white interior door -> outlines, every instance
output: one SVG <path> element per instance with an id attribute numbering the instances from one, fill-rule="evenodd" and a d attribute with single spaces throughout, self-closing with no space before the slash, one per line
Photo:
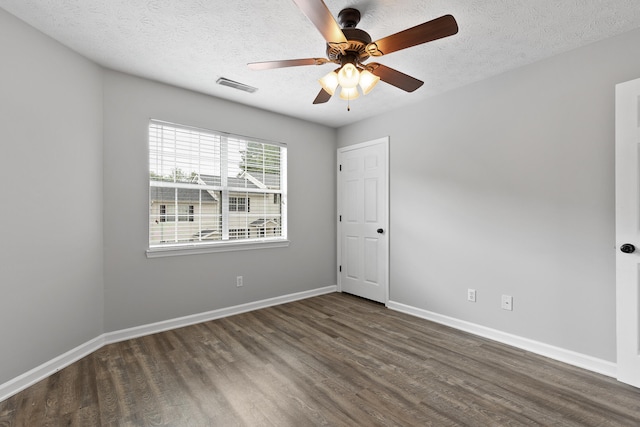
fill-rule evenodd
<path id="1" fill-rule="evenodd" d="M 640 318 L 639 314 L 640 296 L 639 292 L 640 282 L 640 196 L 640 79 L 616 85 L 616 153 L 615 157 L 616 179 L 616 294 L 617 328 L 617 377 L 621 381 L 640 388 Z"/>
<path id="2" fill-rule="evenodd" d="M 338 248 L 338 287 L 342 291 L 387 304 L 388 299 L 388 255 L 389 251 L 388 208 L 388 137 L 377 140 L 338 149 Z"/>

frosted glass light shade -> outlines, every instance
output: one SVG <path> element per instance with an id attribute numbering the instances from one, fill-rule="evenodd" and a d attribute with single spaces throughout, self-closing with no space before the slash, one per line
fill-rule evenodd
<path id="1" fill-rule="evenodd" d="M 339 70 L 338 75 L 338 80 L 341 87 L 348 89 L 355 88 L 358 84 L 360 76 L 360 73 L 356 67 L 351 63 L 347 63 Z"/>
<path id="2" fill-rule="evenodd" d="M 343 87 L 340 93 L 340 98 L 344 100 L 352 100 L 357 99 L 360 95 L 356 87 L 351 88 L 347 88 Z"/>
<path id="3" fill-rule="evenodd" d="M 325 91 L 331 95 L 333 95 L 338 85 L 338 75 L 334 70 L 318 80 L 320 84 Z"/>
<path id="4" fill-rule="evenodd" d="M 363 70 L 360 74 L 359 83 L 364 95 L 367 95 L 376 85 L 380 80 L 381 78 L 366 70 Z"/>

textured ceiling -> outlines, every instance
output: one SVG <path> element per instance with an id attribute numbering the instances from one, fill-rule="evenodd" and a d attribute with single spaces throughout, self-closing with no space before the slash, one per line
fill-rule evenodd
<path id="1" fill-rule="evenodd" d="M 250 62 L 315 57 L 325 57 L 325 42 L 322 36 L 291 0 L 0 0 L 0 7 L 88 58 L 106 67 L 234 101 L 336 127 L 419 101 L 433 95 L 584 45 L 640 27 L 640 7 L 637 0 L 446 0 L 325 0 L 334 17 L 346 6 L 361 10 L 362 18 L 358 27 L 365 30 L 375 40 L 446 14 L 453 14 L 460 28 L 457 35 L 380 57 L 376 61 L 424 81 L 424 86 L 410 94 L 382 82 L 368 95 L 351 102 L 351 112 L 346 112 L 346 102 L 334 97 L 327 104 L 311 105 L 320 88 L 316 80 L 334 68 L 333 64 L 258 71 L 250 71 L 245 65 Z M 251 94 L 215 84 L 219 76 L 257 87 L 258 91 Z"/>

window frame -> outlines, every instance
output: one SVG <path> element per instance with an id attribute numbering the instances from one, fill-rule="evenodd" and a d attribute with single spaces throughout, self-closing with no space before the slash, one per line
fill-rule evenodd
<path id="1" fill-rule="evenodd" d="M 219 137 L 222 145 L 229 144 L 229 139 L 266 144 L 283 148 L 280 152 L 280 160 L 281 164 L 279 190 L 244 188 L 242 196 L 230 196 L 228 192 L 235 192 L 237 189 L 228 185 L 222 190 L 227 192 L 227 212 L 223 214 L 223 222 L 226 214 L 228 220 L 229 212 L 238 213 L 250 213 L 250 194 L 254 193 L 266 195 L 270 193 L 274 194 L 274 199 L 280 195 L 280 236 L 269 236 L 254 238 L 249 237 L 245 239 L 227 236 L 228 240 L 165 243 L 157 246 L 151 245 L 151 226 L 147 230 L 147 247 L 146 254 L 148 258 L 245 250 L 285 247 L 289 245 L 287 225 L 287 171 L 288 167 L 287 144 L 245 136 L 168 122 L 154 119 L 150 119 L 147 125 L 147 151 L 148 171 L 151 171 L 150 163 L 151 131 L 153 124 L 204 133 Z M 148 174 L 147 183 L 149 192 L 147 200 L 148 216 L 149 224 L 152 218 L 151 208 L 149 204 L 151 199 L 152 181 Z M 186 222 L 194 222 L 193 205 L 189 204 Z M 236 198 L 236 207 L 244 209 L 232 211 L 228 207 L 230 197 Z M 164 216 L 160 215 L 159 220 L 163 222 L 168 222 L 169 207 L 164 204 L 160 204 L 165 206 Z M 176 223 L 179 219 L 178 212 L 174 212 Z M 237 204 L 238 199 L 244 199 L 244 204 Z M 180 188 L 180 184 L 174 183 L 175 188 Z M 229 231 L 232 227 L 229 223 L 226 227 Z M 176 205 L 175 210 L 180 209 Z"/>

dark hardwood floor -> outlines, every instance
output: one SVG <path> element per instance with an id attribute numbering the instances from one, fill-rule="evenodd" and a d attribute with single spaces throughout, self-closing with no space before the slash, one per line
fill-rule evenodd
<path id="1" fill-rule="evenodd" d="M 397 312 L 349 295 L 335 293 L 108 345 L 0 404 L 0 426 L 315 426 L 430 426 L 640 426 L 640 390 L 600 375 Z"/>

